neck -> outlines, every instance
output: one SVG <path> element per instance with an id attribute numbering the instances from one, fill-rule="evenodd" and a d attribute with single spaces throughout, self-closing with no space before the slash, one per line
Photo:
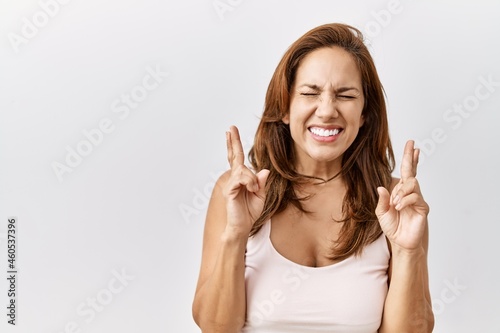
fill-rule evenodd
<path id="1" fill-rule="evenodd" d="M 338 158 L 337 160 L 331 162 L 317 163 L 314 165 L 305 165 L 299 163 L 296 169 L 298 173 L 312 180 L 314 184 L 322 184 L 327 183 L 333 180 L 342 178 L 340 174 L 341 170 L 341 163 Z"/>
<path id="2" fill-rule="evenodd" d="M 341 192 L 344 193 L 346 186 L 343 176 L 339 174 L 336 178 L 335 176 L 331 179 L 327 179 L 326 181 L 317 179 L 312 177 L 309 182 L 305 183 L 295 184 L 294 187 L 297 192 L 296 193 L 300 196 L 306 197 L 310 195 L 316 196 L 323 194 L 331 197 L 332 192 L 337 194 Z"/>

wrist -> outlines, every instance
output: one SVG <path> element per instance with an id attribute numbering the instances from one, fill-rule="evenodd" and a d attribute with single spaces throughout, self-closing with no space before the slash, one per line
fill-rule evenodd
<path id="1" fill-rule="evenodd" d="M 393 257 L 412 259 L 419 259 L 425 256 L 425 251 L 423 247 L 424 246 L 417 246 L 416 248 L 410 249 L 404 248 L 399 246 L 395 244 L 391 244 L 392 254 Z"/>
<path id="2" fill-rule="evenodd" d="M 237 244 L 241 243 L 246 245 L 249 236 L 249 232 L 242 230 L 238 228 L 234 228 L 229 226 L 226 226 L 226 227 L 222 234 L 221 235 L 221 240 L 223 243 L 232 244 Z"/>

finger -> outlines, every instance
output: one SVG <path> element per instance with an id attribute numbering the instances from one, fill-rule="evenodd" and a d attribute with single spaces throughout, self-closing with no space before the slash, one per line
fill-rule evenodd
<path id="1" fill-rule="evenodd" d="M 229 131 L 226 131 L 226 140 L 227 154 L 227 158 L 228 162 L 230 165 L 231 166 L 233 155 L 233 153 L 231 141 L 231 135 Z"/>
<path id="2" fill-rule="evenodd" d="M 408 140 L 405 146 L 401 167 L 401 178 L 404 182 L 407 178 L 414 177 L 416 176 L 416 169 L 414 169 L 414 141 L 412 140 Z"/>
<path id="3" fill-rule="evenodd" d="M 392 201 L 393 205 L 397 205 L 403 198 L 413 193 L 416 193 L 420 195 L 420 190 L 418 182 L 415 178 L 410 178 L 405 181 L 405 182 L 400 184 L 397 189 L 397 192 L 395 192 Z"/>
<path id="4" fill-rule="evenodd" d="M 414 177 L 416 177 L 417 173 L 417 168 L 419 160 L 420 150 L 419 148 L 415 148 L 413 154 L 413 169 Z"/>
<path id="5" fill-rule="evenodd" d="M 265 188 L 266 182 L 270 173 L 270 171 L 266 169 L 262 169 L 255 175 L 257 176 L 259 189 L 257 193 L 256 193 L 259 197 L 264 198 L 265 196 Z"/>
<path id="6" fill-rule="evenodd" d="M 388 212 L 390 208 L 390 197 L 389 193 L 387 189 L 383 187 L 379 187 L 378 186 L 377 191 L 379 195 L 378 203 L 375 210 L 376 215 L 380 218 Z"/>
<path id="7" fill-rule="evenodd" d="M 401 200 L 395 207 L 395 209 L 399 211 L 402 210 L 407 207 L 414 206 L 420 206 L 425 207 L 427 206 L 421 195 L 417 193 L 411 193 L 411 194 L 404 197 Z"/>
<path id="8" fill-rule="evenodd" d="M 238 195 L 242 187 L 245 187 L 247 191 L 252 192 L 257 192 L 259 189 L 259 181 L 256 175 L 248 169 L 244 170 L 244 166 L 241 168 L 242 172 L 236 172 L 232 174 L 226 186 L 225 194 L 226 192 L 226 197 L 230 197 Z"/>
<path id="9" fill-rule="evenodd" d="M 244 154 L 239 132 L 236 126 L 231 126 L 229 131 L 226 134 L 226 142 L 228 154 L 228 161 L 232 169 L 235 165 L 244 165 Z"/>
<path id="10" fill-rule="evenodd" d="M 398 192 L 400 189 L 402 185 L 403 184 L 401 178 L 399 181 L 394 187 L 391 192 L 391 202 L 395 201 L 394 200 L 394 199 L 398 193 Z"/>

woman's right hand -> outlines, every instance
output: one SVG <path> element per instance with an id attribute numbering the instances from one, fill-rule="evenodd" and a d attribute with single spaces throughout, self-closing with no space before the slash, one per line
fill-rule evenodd
<path id="1" fill-rule="evenodd" d="M 263 210 L 265 199 L 265 186 L 267 178 L 269 174 L 269 170 L 263 169 L 256 174 L 244 165 L 244 153 L 238 130 L 235 126 L 231 126 L 229 131 L 226 134 L 228 160 L 231 169 L 230 176 L 223 191 L 224 197 L 226 201 L 227 215 L 226 233 L 232 236 L 239 236 L 248 237 L 255 220 L 259 217 Z"/>

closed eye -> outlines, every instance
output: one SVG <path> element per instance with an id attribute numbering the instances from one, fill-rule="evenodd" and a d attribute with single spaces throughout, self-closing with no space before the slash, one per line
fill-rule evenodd
<path id="1" fill-rule="evenodd" d="M 316 96 L 320 94 L 316 93 L 300 93 L 300 95 L 307 96 Z"/>
<path id="2" fill-rule="evenodd" d="M 338 96 L 339 98 L 348 99 L 353 99 L 356 97 L 352 96 L 345 95 L 342 95 Z"/>

